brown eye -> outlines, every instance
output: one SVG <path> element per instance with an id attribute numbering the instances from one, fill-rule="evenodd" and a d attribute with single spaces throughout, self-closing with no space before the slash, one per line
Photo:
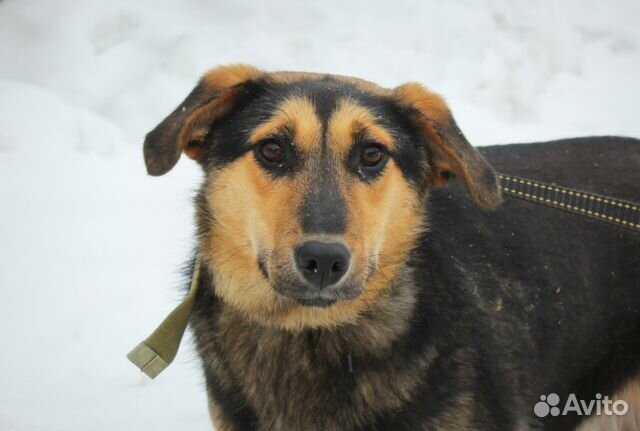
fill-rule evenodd
<path id="1" fill-rule="evenodd" d="M 267 161 L 271 163 L 276 163 L 282 160 L 284 153 L 282 146 L 278 142 L 272 141 L 267 141 L 261 145 L 259 150 L 262 157 Z"/>
<path id="2" fill-rule="evenodd" d="M 377 145 L 370 145 L 365 147 L 361 155 L 361 162 L 363 166 L 369 167 L 373 167 L 377 165 L 383 161 L 385 153 L 382 148 Z"/>

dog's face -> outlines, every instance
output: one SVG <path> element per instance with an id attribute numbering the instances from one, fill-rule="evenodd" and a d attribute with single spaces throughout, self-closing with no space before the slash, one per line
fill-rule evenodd
<path id="1" fill-rule="evenodd" d="M 388 90 L 355 78 L 290 72 L 265 73 L 247 66 L 230 66 L 210 71 L 180 106 L 146 137 L 145 159 L 149 173 L 161 176 L 174 166 L 182 152 L 201 163 L 207 176 L 198 201 L 198 220 L 201 236 L 200 253 L 213 274 L 216 293 L 226 302 L 264 324 L 290 328 L 330 326 L 354 320 L 389 290 L 392 282 L 403 268 L 426 223 L 425 196 L 431 186 L 444 185 L 451 174 L 464 181 L 474 201 L 487 208 L 498 204 L 500 197 L 494 172 L 462 136 L 442 99 L 415 83 Z"/>

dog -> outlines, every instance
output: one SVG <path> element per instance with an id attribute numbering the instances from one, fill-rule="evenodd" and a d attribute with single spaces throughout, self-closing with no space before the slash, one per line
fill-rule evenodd
<path id="1" fill-rule="evenodd" d="M 216 430 L 520 430 L 630 429 L 638 418 L 640 347 L 640 234 L 549 207 L 502 196 L 496 171 L 636 201 L 640 195 L 640 141 L 631 138 L 601 137 L 474 149 L 464 137 L 442 97 L 413 82 L 389 90 L 360 79 L 326 74 L 262 71 L 246 65 L 232 65 L 208 71 L 187 98 L 145 138 L 144 159 L 150 175 L 162 175 L 171 170 L 183 153 L 200 164 L 205 174 L 196 198 L 197 253 L 203 264 L 191 325 L 206 380 L 211 416 Z M 551 393 L 562 399 L 624 396 L 630 410 L 625 416 L 603 415 L 586 422 L 577 414 L 536 416 L 534 406 Z"/>

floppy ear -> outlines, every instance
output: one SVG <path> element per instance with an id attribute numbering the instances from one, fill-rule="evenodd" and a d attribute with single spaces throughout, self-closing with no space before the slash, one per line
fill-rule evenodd
<path id="1" fill-rule="evenodd" d="M 419 124 L 422 128 L 429 146 L 431 157 L 430 161 L 432 170 L 430 180 L 432 185 L 439 186 L 446 185 L 450 177 L 455 176 L 463 181 L 475 203 L 482 207 L 489 208 L 495 207 L 502 202 L 501 193 L 496 175 L 493 169 L 479 152 L 471 146 L 457 125 L 443 99 L 438 95 L 427 90 L 418 83 L 409 83 L 393 89 L 393 93 L 399 102 L 409 106 L 417 111 Z"/>
<path id="2" fill-rule="evenodd" d="M 165 174 L 174 167 L 183 151 L 192 159 L 198 159 L 201 153 L 203 141 L 211 125 L 231 110 L 235 97 L 240 93 L 242 84 L 246 81 L 260 77 L 263 73 L 250 66 L 242 65 L 233 65 L 216 68 L 204 75 L 197 85 L 180 105 L 154 129 L 146 135 L 144 143 L 144 158 L 148 174 L 157 176 Z"/>

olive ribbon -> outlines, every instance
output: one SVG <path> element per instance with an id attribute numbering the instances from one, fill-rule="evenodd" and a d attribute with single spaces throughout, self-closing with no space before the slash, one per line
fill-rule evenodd
<path id="1" fill-rule="evenodd" d="M 177 353 L 195 303 L 196 295 L 199 283 L 201 268 L 201 261 L 198 256 L 195 261 L 189 292 L 185 298 L 163 321 L 150 336 L 140 343 L 126 357 L 149 377 L 153 379 L 172 363 Z"/>

